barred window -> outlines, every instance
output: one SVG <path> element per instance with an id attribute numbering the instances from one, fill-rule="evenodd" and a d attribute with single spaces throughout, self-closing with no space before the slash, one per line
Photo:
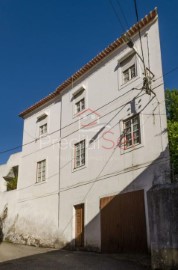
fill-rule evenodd
<path id="1" fill-rule="evenodd" d="M 85 140 L 84 140 L 80 142 L 75 144 L 74 147 L 74 168 L 77 168 L 85 165 Z"/>
<path id="2" fill-rule="evenodd" d="M 37 162 L 37 183 L 42 182 L 46 180 L 46 160 L 42 160 L 42 161 Z"/>
<path id="3" fill-rule="evenodd" d="M 125 144 L 126 148 L 128 148 L 130 147 L 138 144 L 141 143 L 140 128 L 139 114 L 135 116 L 130 118 L 124 121 L 124 126 Z"/>

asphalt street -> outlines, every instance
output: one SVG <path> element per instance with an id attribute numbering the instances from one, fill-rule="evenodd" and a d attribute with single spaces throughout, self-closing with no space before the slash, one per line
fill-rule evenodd
<path id="1" fill-rule="evenodd" d="M 44 269 L 61 270 L 71 269 L 82 270 L 90 270 L 88 269 L 97 270 L 140 270 L 149 269 L 144 266 L 132 261 L 127 261 L 127 259 L 121 260 L 119 256 L 112 254 L 101 254 L 89 252 L 70 251 L 58 250 L 43 248 L 11 244 L 12 243 L 2 243 L 0 246 L 0 270 L 40 270 Z"/>

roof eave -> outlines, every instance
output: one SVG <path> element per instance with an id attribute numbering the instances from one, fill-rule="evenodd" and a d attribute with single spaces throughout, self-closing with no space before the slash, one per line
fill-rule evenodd
<path id="1" fill-rule="evenodd" d="M 28 114 L 45 104 L 57 96 L 65 89 L 70 85 L 72 84 L 95 66 L 108 56 L 114 51 L 120 47 L 124 42 L 122 36 L 117 39 L 106 48 L 90 61 L 70 77 L 66 80 L 58 87 L 56 89 L 53 93 L 49 94 L 49 95 L 33 105 L 19 114 L 19 116 L 23 118 Z M 129 37 L 133 37 L 134 36 L 138 33 L 139 29 L 141 30 L 152 22 L 158 17 L 157 8 L 156 8 L 152 11 L 137 23 L 132 26 L 125 34 L 129 35 Z"/>

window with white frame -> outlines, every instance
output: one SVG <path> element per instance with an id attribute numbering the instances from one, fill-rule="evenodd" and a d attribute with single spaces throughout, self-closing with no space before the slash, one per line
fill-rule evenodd
<path id="1" fill-rule="evenodd" d="M 46 134 L 47 132 L 47 123 L 44 124 L 40 126 L 39 127 L 39 134 L 40 136 Z"/>
<path id="2" fill-rule="evenodd" d="M 85 87 L 82 87 L 80 88 L 76 91 L 73 93 L 73 98 L 72 96 L 73 102 L 73 114 L 76 115 L 83 111 L 86 107 L 86 92 L 84 88 Z"/>
<path id="3" fill-rule="evenodd" d="M 42 161 L 37 162 L 37 178 L 36 182 L 38 183 L 42 182 L 46 180 L 46 160 L 42 160 Z"/>
<path id="4" fill-rule="evenodd" d="M 74 169 L 78 168 L 85 165 L 85 140 L 83 140 L 79 142 L 74 145 Z"/>
<path id="5" fill-rule="evenodd" d="M 37 118 L 38 130 L 38 136 L 41 136 L 47 134 L 48 128 L 47 119 L 47 117 L 48 119 L 47 114 L 43 113 L 45 114 L 41 115 Z"/>
<path id="6" fill-rule="evenodd" d="M 126 149 L 132 146 L 134 146 L 141 143 L 140 126 L 139 114 L 134 116 L 126 120 L 125 119 L 123 123 L 124 127 L 124 131 L 125 143 L 125 147 Z"/>
<path id="7" fill-rule="evenodd" d="M 124 84 L 128 82 L 133 79 L 133 78 L 137 76 L 137 72 L 136 59 L 136 55 L 134 55 L 136 54 L 132 55 L 127 58 L 120 63 L 122 76 L 122 83 Z"/>
<path id="8" fill-rule="evenodd" d="M 75 109 L 76 113 L 78 113 L 84 110 L 85 108 L 85 98 L 82 98 L 82 99 L 75 103 Z"/>

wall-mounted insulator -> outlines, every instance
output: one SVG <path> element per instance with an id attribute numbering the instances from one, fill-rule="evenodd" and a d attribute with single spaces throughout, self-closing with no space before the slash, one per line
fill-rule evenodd
<path id="1" fill-rule="evenodd" d="M 151 95 L 151 78 L 149 77 L 144 77 L 143 80 L 143 85 L 142 89 L 145 90 L 146 94 Z"/>

